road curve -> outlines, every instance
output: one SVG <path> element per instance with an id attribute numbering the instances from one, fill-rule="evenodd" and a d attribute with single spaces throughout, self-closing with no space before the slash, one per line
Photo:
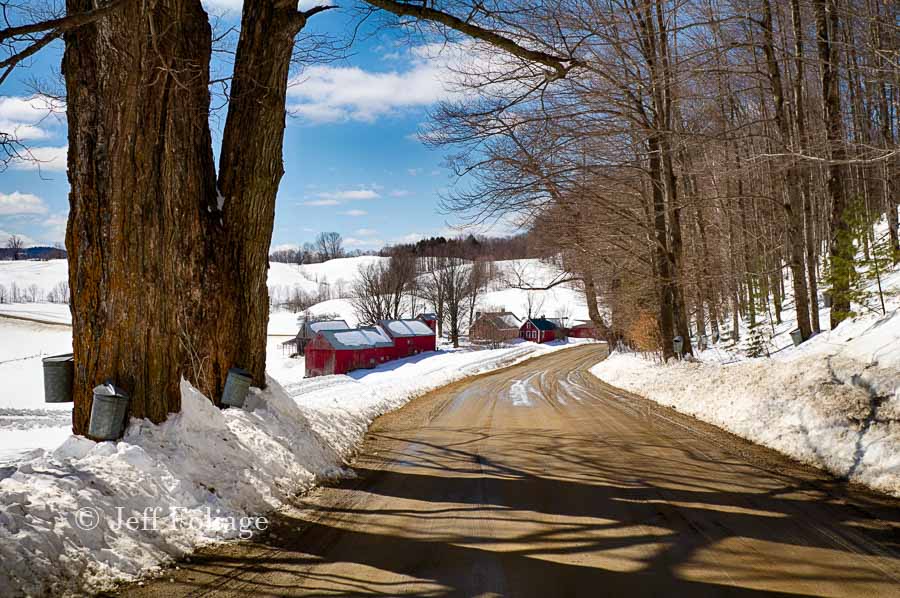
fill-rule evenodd
<path id="1" fill-rule="evenodd" d="M 599 345 L 575 347 L 498 372 L 446 387 L 376 421 L 354 466 L 359 477 L 303 498 L 296 508 L 274 519 L 271 532 L 251 542 L 225 545 L 202 552 L 151 584 L 123 588 L 120 594 L 137 597 L 216 596 L 638 596 L 733 595 L 900 596 L 900 503 L 850 486 L 709 426 L 599 382 L 586 371 L 604 356 Z"/>

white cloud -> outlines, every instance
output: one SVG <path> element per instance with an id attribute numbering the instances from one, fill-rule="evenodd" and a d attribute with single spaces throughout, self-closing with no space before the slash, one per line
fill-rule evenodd
<path id="1" fill-rule="evenodd" d="M 281 244 L 270 247 L 270 252 L 283 251 L 294 251 L 299 249 L 299 245 L 290 243 L 284 243 L 286 244 Z"/>
<path id="2" fill-rule="evenodd" d="M 21 240 L 23 244 L 27 247 L 33 246 L 37 244 L 34 239 L 26 235 L 20 233 L 12 232 L 0 229 L 0 245 L 5 246 L 8 239 L 13 236 L 17 236 Z"/>
<path id="3" fill-rule="evenodd" d="M 413 177 L 417 176 L 424 171 L 420 168 L 409 168 L 411 169 L 407 169 L 407 171 L 408 175 Z"/>
<path id="4" fill-rule="evenodd" d="M 47 208 L 42 199 L 35 195 L 16 191 L 10 194 L 0 193 L 0 215 L 5 216 L 31 214 L 46 214 Z"/>
<path id="5" fill-rule="evenodd" d="M 366 200 L 379 198 L 380 196 L 377 192 L 371 189 L 358 189 L 354 190 L 350 190 L 325 193 L 319 194 L 320 196 L 344 201 L 353 200 Z"/>
<path id="6" fill-rule="evenodd" d="M 376 230 L 368 228 L 360 228 L 353 232 L 357 235 L 366 237 L 371 236 L 377 234 Z"/>
<path id="7" fill-rule="evenodd" d="M 373 238 L 362 239 L 351 237 L 343 238 L 344 245 L 352 247 L 381 247 L 384 245 L 384 241 L 380 239 L 371 239 Z"/>
<path id="8" fill-rule="evenodd" d="M 51 240 L 51 244 L 58 242 L 62 243 L 65 238 L 66 229 L 68 217 L 68 213 L 54 214 L 42 221 L 42 226 L 47 230 L 43 237 Z"/>
<path id="9" fill-rule="evenodd" d="M 333 206 L 342 204 L 347 202 L 361 200 L 370 200 L 379 198 L 380 194 L 372 188 L 357 188 L 359 189 L 341 190 L 318 193 L 314 195 L 315 199 L 308 199 L 303 201 L 301 205 L 308 206 Z"/>
<path id="10" fill-rule="evenodd" d="M 338 213 L 342 215 L 354 217 L 366 216 L 368 213 L 366 210 L 353 209 L 345 211 Z"/>
<path id="11" fill-rule="evenodd" d="M 409 50 L 410 65 L 405 70 L 369 71 L 353 66 L 347 67 L 324 65 L 312 66 L 293 79 L 288 94 L 292 101 L 289 109 L 300 117 L 313 122 L 339 122 L 352 121 L 373 122 L 378 118 L 408 108 L 421 108 L 458 97 L 461 92 L 456 82 L 458 78 L 448 66 L 471 60 L 470 47 L 458 44 L 420 46 Z"/>
<path id="12" fill-rule="evenodd" d="M 39 147 L 30 147 L 23 157 L 12 162 L 11 167 L 17 170 L 32 170 L 65 172 L 67 168 L 67 146 L 43 146 Z"/>
<path id="13" fill-rule="evenodd" d="M 40 95 L 28 97 L 14 96 L 0 96 L 0 131 L 13 136 L 20 141 L 31 141 L 47 139 L 54 136 L 60 127 L 65 124 L 64 107 L 59 101 Z"/>

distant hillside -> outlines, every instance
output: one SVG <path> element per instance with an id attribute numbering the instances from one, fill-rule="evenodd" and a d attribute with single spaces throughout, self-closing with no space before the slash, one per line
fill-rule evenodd
<path id="1" fill-rule="evenodd" d="M 65 259 L 67 255 L 65 250 L 53 247 L 43 246 L 37 246 L 18 250 L 20 260 L 24 258 L 28 260 L 37 259 L 35 260 Z M 13 260 L 14 256 L 14 249 L 5 248 L 0 248 L 0 260 Z"/>

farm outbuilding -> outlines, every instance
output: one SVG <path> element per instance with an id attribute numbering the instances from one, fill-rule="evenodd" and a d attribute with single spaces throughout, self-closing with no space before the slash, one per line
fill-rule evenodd
<path id="1" fill-rule="evenodd" d="M 377 323 L 390 337 L 393 341 L 396 359 L 424 352 L 436 350 L 436 341 L 435 332 L 423 321 L 416 319 L 414 320 L 382 320 Z"/>
<path id="2" fill-rule="evenodd" d="M 574 338 L 586 338 L 599 339 L 600 337 L 598 332 L 593 323 L 589 321 L 581 322 L 574 325 L 568 329 L 568 336 Z"/>
<path id="3" fill-rule="evenodd" d="M 563 329 L 554 321 L 542 317 L 540 318 L 527 318 L 520 328 L 519 336 L 526 340 L 538 343 L 546 343 L 564 337 Z"/>
<path id="4" fill-rule="evenodd" d="M 437 315 L 434 313 L 422 313 L 415 318 L 424 322 L 430 327 L 432 331 L 436 331 L 437 325 Z"/>
<path id="5" fill-rule="evenodd" d="M 470 327 L 469 331 L 470 341 L 477 343 L 489 343 L 496 344 L 518 338 L 522 322 L 511 312 L 500 311 L 502 312 L 477 312 L 475 320 Z"/>
<path id="6" fill-rule="evenodd" d="M 304 319 L 296 337 L 281 344 L 283 349 L 288 349 L 293 353 L 303 355 L 308 344 L 320 331 L 327 330 L 349 330 L 350 328 L 346 321 L 342 320 L 314 320 Z"/>
<path id="7" fill-rule="evenodd" d="M 370 368 L 394 358 L 394 343 L 378 326 L 368 328 L 340 330 L 322 330 L 307 344 L 305 364 L 307 377 L 338 374 L 344 374 L 357 369 Z"/>

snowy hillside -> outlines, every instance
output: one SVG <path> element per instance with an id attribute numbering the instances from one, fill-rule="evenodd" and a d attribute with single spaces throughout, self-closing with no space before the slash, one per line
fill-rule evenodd
<path id="1" fill-rule="evenodd" d="M 785 310 L 783 324 L 770 326 L 775 330 L 768 347 L 771 357 L 749 358 L 745 355 L 746 339 L 738 346 L 722 343 L 698 354 L 696 361 L 672 361 L 664 366 L 654 356 L 617 352 L 591 370 L 604 381 L 722 427 L 734 433 L 842 477 L 900 497 L 900 270 L 895 270 L 882 277 L 886 314 L 880 314 L 880 300 L 875 311 L 859 304 L 853 308 L 864 315 L 842 322 L 836 329 L 820 333 L 798 347 L 793 347 L 789 334 L 796 325 L 793 309 Z M 821 321 L 827 324 L 830 312 L 822 306 L 820 312 Z"/>

